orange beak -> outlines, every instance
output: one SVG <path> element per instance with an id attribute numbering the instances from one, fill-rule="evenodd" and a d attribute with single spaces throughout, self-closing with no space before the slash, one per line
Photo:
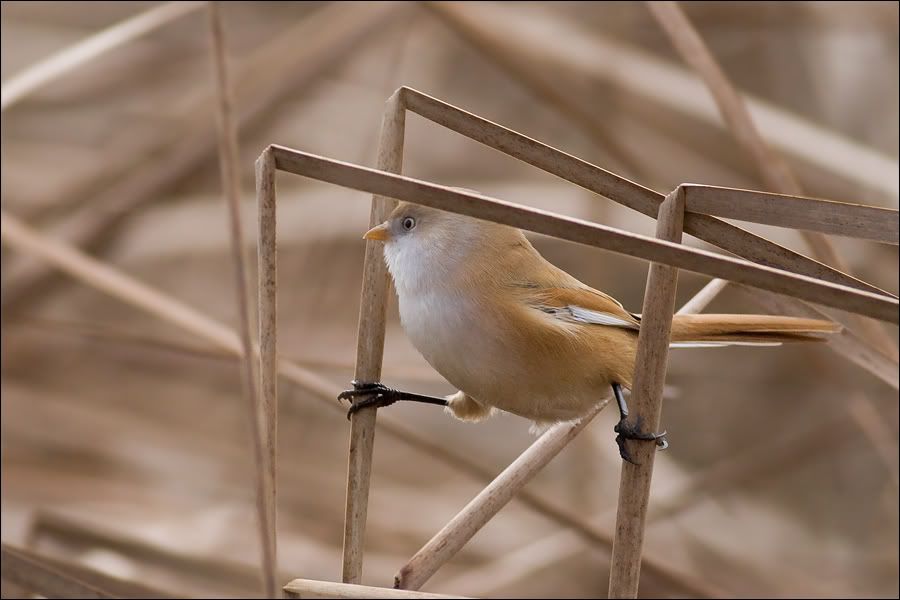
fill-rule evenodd
<path id="1" fill-rule="evenodd" d="M 385 242 L 390 240 L 391 236 L 387 221 L 370 229 L 364 234 L 363 238 L 367 240 L 372 240 Z"/>

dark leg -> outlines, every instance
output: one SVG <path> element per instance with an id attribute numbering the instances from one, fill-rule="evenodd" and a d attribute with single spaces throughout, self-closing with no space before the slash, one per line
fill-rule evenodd
<path id="1" fill-rule="evenodd" d="M 633 464 L 638 464 L 631 457 L 625 446 L 625 439 L 636 440 L 640 440 L 655 441 L 657 446 L 663 450 L 668 447 L 668 443 L 665 438 L 666 432 L 654 434 L 646 433 L 641 432 L 641 421 L 639 417 L 635 425 L 631 425 L 627 422 L 628 412 L 627 404 L 623 396 L 621 386 L 614 382 L 612 388 L 616 399 L 620 414 L 620 422 L 614 427 L 614 431 L 618 434 L 615 440 L 618 446 L 622 459 Z"/>
<path id="2" fill-rule="evenodd" d="M 398 401 L 412 401 L 445 406 L 447 405 L 447 399 L 405 392 L 393 389 L 376 382 L 364 383 L 353 381 L 354 389 L 341 392 L 338 396 L 338 400 L 348 400 L 352 402 L 354 397 L 363 396 L 370 396 L 350 405 L 347 415 L 348 419 L 360 409 L 372 406 L 377 407 L 386 407 Z"/>

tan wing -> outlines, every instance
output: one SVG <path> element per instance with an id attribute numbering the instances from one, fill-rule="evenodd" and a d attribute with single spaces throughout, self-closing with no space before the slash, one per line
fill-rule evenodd
<path id="1" fill-rule="evenodd" d="M 606 294 L 588 287 L 540 287 L 526 288 L 526 302 L 534 308 L 567 321 L 578 323 L 604 325 L 636 330 L 640 328 L 639 318 L 626 310 L 618 301 Z"/>

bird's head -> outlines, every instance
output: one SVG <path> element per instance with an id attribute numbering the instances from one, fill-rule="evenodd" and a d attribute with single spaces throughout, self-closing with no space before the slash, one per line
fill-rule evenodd
<path id="1" fill-rule="evenodd" d="M 426 286 L 430 288 L 457 281 L 459 276 L 471 271 L 475 263 L 481 262 L 488 251 L 511 232 L 520 233 L 512 228 L 415 204 L 401 202 L 385 222 L 371 229 L 364 235 L 364 239 L 382 241 L 385 245 L 385 258 L 398 292 L 413 291 Z"/>

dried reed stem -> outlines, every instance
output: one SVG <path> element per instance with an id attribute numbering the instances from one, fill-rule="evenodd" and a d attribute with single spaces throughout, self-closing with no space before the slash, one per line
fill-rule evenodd
<path id="1" fill-rule="evenodd" d="M 896 439 L 892 431 L 886 424 L 885 419 L 868 398 L 860 394 L 856 394 L 851 401 L 848 410 L 853 417 L 860 429 L 869 440 L 875 451 L 876 455 L 885 468 L 896 493 L 900 488 L 900 474 L 898 474 L 897 461 L 898 454 Z"/>
<path id="2" fill-rule="evenodd" d="M 633 412 L 627 421 L 636 431 L 653 432 L 658 430 L 662 406 L 662 399 L 677 284 L 678 269 L 654 262 L 649 268 L 635 363 L 640 366 L 635 373 L 632 396 Z M 644 532 L 656 446 L 654 442 L 642 441 L 637 443 L 627 442 L 636 464 L 623 461 L 622 466 L 615 536 L 610 567 L 609 598 L 637 598 Z M 660 209 L 657 221 L 657 238 L 676 243 L 681 242 L 684 210 L 683 190 L 679 188 L 667 196 Z"/>
<path id="3" fill-rule="evenodd" d="M 98 547 L 121 554 L 145 567 L 170 572 L 188 572 L 193 576 L 233 589 L 256 590 L 259 585 L 259 569 L 245 564 L 225 559 L 200 556 L 184 550 L 175 550 L 118 530 L 112 530 L 96 523 L 64 514 L 39 510 L 34 515 L 26 541 L 28 546 L 37 546 L 42 540 L 69 547 L 87 548 Z"/>
<path id="4" fill-rule="evenodd" d="M 326 158 L 272 144 L 277 167 L 282 170 L 345 187 L 379 194 L 455 213 L 483 219 L 688 270 L 723 278 L 894 323 L 900 321 L 898 299 L 713 253 L 531 208 L 473 193 Z"/>
<path id="5" fill-rule="evenodd" d="M 170 594 L 138 582 L 111 576 L 83 565 L 43 556 L 22 548 L 3 546 L 15 557 L 14 563 L 28 560 L 29 564 L 24 575 L 38 576 L 43 583 L 38 583 L 39 587 L 71 584 L 76 581 L 91 588 L 95 591 L 101 590 L 110 597 L 144 599 L 164 599 L 182 597 Z M 18 594 L 3 593 L 2 598 L 26 597 L 29 590 L 23 589 Z M 68 578 L 67 582 L 54 580 L 58 575 Z M 37 568 L 52 569 L 53 573 L 39 572 Z M 6 584 L 6 565 L 4 564 L 3 580 Z M 60 595 L 48 595 L 48 597 L 67 597 Z M 4 554 L 4 563 L 8 556 Z M 29 591 L 36 591 L 34 587 Z M 63 594 L 62 590 L 56 593 Z"/>
<path id="6" fill-rule="evenodd" d="M 803 195 L 802 187 L 784 158 L 770 147 L 760 134 L 746 105 L 690 21 L 675 1 L 647 1 L 651 12 L 684 60 L 696 70 L 706 84 L 716 103 L 720 113 L 740 145 L 754 160 L 767 186 L 775 191 L 796 196 Z M 880 351 L 894 360 L 898 359 L 898 348 L 881 326 L 858 317 L 851 317 L 851 323 Z M 844 272 L 848 270 L 829 239 L 820 234 L 801 230 L 801 234 L 817 259 Z M 734 203 L 735 208 L 742 201 L 748 201 L 745 196 Z M 845 226 L 854 219 L 842 219 Z M 769 203 L 768 208 L 775 208 Z"/>
<path id="7" fill-rule="evenodd" d="M 92 35 L 55 53 L 18 73 L 3 83 L 0 98 L 0 111 L 4 111 L 53 81 L 79 68 L 96 58 L 155 30 L 203 6 L 204 2 L 182 1 L 184 2 L 169 2 L 155 6 Z"/>
<path id="8" fill-rule="evenodd" d="M 715 216 L 802 230 L 806 232 L 819 232 L 897 245 L 900 238 L 900 215 L 896 209 L 891 209 L 773 193 L 694 184 L 681 184 L 685 194 L 685 210 Z"/>
<path id="9" fill-rule="evenodd" d="M 5 582 L 10 582 L 22 589 L 49 598 L 76 598 L 95 599 L 116 598 L 114 594 L 87 583 L 76 577 L 48 564 L 39 557 L 30 553 L 25 553 L 3 543 L 0 553 L 2 556 L 0 577 Z"/>
<path id="10" fill-rule="evenodd" d="M 265 443 L 272 487 L 272 514 L 277 525 L 277 514 L 275 507 L 277 496 L 277 461 L 278 369 L 277 334 L 277 261 L 275 175 L 274 160 L 269 152 L 263 152 L 256 163 L 256 176 L 258 219 L 258 314 L 260 394 L 267 426 L 264 432 L 268 434 Z"/>
<path id="11" fill-rule="evenodd" d="M 405 6 L 398 4 L 386 2 L 361 5 L 340 3 L 325 5 L 257 50 L 239 66 L 237 79 L 241 128 L 265 115 L 267 109 L 284 96 L 316 81 L 331 71 L 334 64 L 355 49 L 359 40 L 375 31 Z M 206 94 L 193 103 L 182 125 L 189 130 L 172 143 L 157 144 L 143 156 L 133 156 L 123 177 L 92 198 L 53 229 L 52 236 L 79 247 L 93 249 L 99 246 L 109 231 L 149 200 L 157 198 L 166 188 L 195 170 L 216 152 L 216 140 L 212 121 L 207 117 L 214 107 L 215 97 Z M 4 268 L 4 292 L 1 303 L 5 312 L 33 298 L 32 293 L 46 283 L 52 271 L 43 263 L 24 255 Z M 297 39 L 305 42 L 298 47 Z"/>
<path id="12" fill-rule="evenodd" d="M 590 139 L 612 159 L 614 168 L 617 162 L 626 172 L 635 175 L 641 172 L 641 161 L 635 152 L 619 141 L 617 136 L 610 129 L 601 113 L 584 109 L 573 96 L 545 77 L 546 69 L 536 68 L 534 62 L 512 49 L 497 36 L 495 30 L 474 15 L 470 6 L 455 2 L 438 2 L 431 1 L 422 3 L 426 8 L 479 52 L 481 56 L 497 65 L 575 126 L 578 131 L 585 132 Z"/>
<path id="13" fill-rule="evenodd" d="M 218 2 L 209 2 L 210 47 L 218 104 L 217 116 L 221 181 L 229 214 L 239 322 L 239 331 L 243 356 L 243 385 L 247 406 L 255 462 L 257 515 L 259 534 L 263 590 L 266 598 L 274 598 L 278 591 L 277 574 L 275 473 L 271 458 L 275 454 L 274 431 L 278 428 L 274 405 L 265 406 L 260 398 L 260 393 L 257 366 L 253 349 L 251 319 L 244 240 L 240 215 L 240 183 L 237 133 L 233 117 L 233 99 L 229 79 L 222 21 Z"/>
<path id="14" fill-rule="evenodd" d="M 304 579 L 295 579 L 284 587 L 285 597 L 290 598 L 300 598 L 313 596 L 319 598 L 358 599 L 378 598 L 389 599 L 439 599 L 466 598 L 462 596 L 448 595 L 384 588 L 344 583 Z"/>
<path id="15" fill-rule="evenodd" d="M 444 564 L 449 560 L 485 525 L 505 506 L 519 490 L 523 487 L 571 441 L 575 438 L 606 405 L 610 399 L 606 399 L 579 421 L 556 424 L 539 438 L 502 472 L 456 515 L 401 568 L 395 577 L 395 587 L 403 589 L 419 589 Z"/>
<path id="16" fill-rule="evenodd" d="M 502 36 L 512 51 L 519 53 L 524 59 L 549 64 L 548 68 L 565 70 L 584 80 L 609 86 L 623 94 L 626 102 L 631 95 L 650 101 L 655 106 L 682 114 L 711 127 L 722 128 L 722 119 L 703 82 L 691 72 L 648 51 L 604 37 L 596 32 L 558 18 L 554 19 L 545 11 L 530 14 L 526 7 L 508 8 L 499 3 L 479 3 L 466 6 L 494 36 Z M 756 123 L 773 146 L 815 168 L 818 173 L 838 176 L 857 185 L 876 190 L 895 204 L 900 193 L 897 175 L 897 159 L 757 98 L 747 97 L 747 106 Z"/>
<path id="17" fill-rule="evenodd" d="M 360 583 L 362 575 L 363 551 L 375 430 L 376 408 L 368 408 L 356 412 L 351 420 L 343 551 L 342 580 L 346 583 Z M 380 382 L 383 355 L 387 301 L 389 292 L 389 275 L 382 256 L 383 244 L 369 240 L 366 245 L 357 340 L 357 360 L 353 380 L 363 382 Z M 379 169 L 397 173 L 402 170 L 405 112 L 394 94 L 387 102 L 382 121 L 377 160 Z M 370 226 L 374 226 L 384 221 L 396 204 L 392 199 L 376 195 L 372 199 Z"/>
<path id="18" fill-rule="evenodd" d="M 721 279 L 713 279 L 702 288 L 679 309 L 676 314 L 694 314 L 701 313 L 718 295 L 728 285 L 728 281 Z"/>
<path id="19" fill-rule="evenodd" d="M 827 346 L 831 350 L 877 377 L 895 389 L 900 389 L 900 372 L 897 361 L 892 360 L 863 340 L 852 329 L 844 328 L 840 333 L 830 336 Z M 818 319 L 826 319 L 832 317 L 813 306 L 790 297 L 777 294 L 767 293 L 754 288 L 739 286 L 738 289 L 766 310 L 773 314 L 783 314 Z"/>

